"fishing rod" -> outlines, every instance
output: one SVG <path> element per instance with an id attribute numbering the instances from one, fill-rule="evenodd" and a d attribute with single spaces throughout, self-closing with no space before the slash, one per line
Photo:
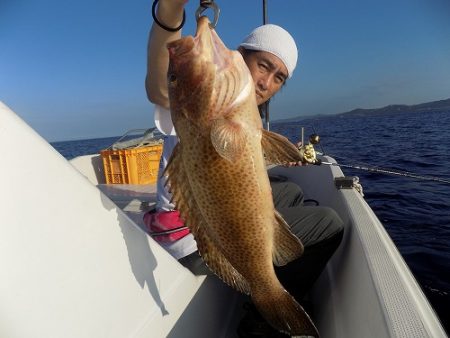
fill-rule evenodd
<path id="1" fill-rule="evenodd" d="M 334 166 L 359 170 L 365 171 L 373 173 L 392 175 L 400 176 L 417 179 L 425 181 L 433 181 L 446 184 L 450 184 L 450 180 L 439 177 L 434 176 L 424 175 L 407 171 L 385 168 L 378 167 L 369 165 L 363 165 L 343 164 L 341 163 L 324 161 L 316 157 L 316 154 L 325 155 L 322 147 L 322 153 L 318 152 L 316 153 L 314 149 L 314 145 L 319 144 L 321 138 L 316 134 L 312 134 L 309 139 L 309 144 L 303 145 L 303 127 L 302 129 L 302 146 L 299 148 L 300 152 L 307 163 L 318 165 L 325 165 Z M 335 156 L 329 155 L 333 157 Z"/>
<path id="2" fill-rule="evenodd" d="M 335 166 L 360 170 L 376 173 L 401 176 L 418 179 L 426 181 L 434 181 L 447 184 L 450 184 L 450 180 L 449 180 L 434 176 L 423 175 L 406 171 L 402 171 L 398 170 L 381 168 L 372 166 L 356 165 L 345 164 L 332 162 L 323 161 L 319 161 L 318 165 L 324 165 Z"/>
<path id="3" fill-rule="evenodd" d="M 265 124 L 266 130 L 270 131 L 270 119 L 269 104 L 270 100 L 269 100 L 264 103 L 264 112 Z M 268 17 L 267 0 L 263 0 L 263 25 L 266 25 L 268 22 Z"/>

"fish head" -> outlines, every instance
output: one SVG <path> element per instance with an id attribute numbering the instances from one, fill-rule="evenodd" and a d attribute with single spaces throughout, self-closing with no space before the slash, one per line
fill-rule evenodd
<path id="1" fill-rule="evenodd" d="M 178 40 L 171 42 L 167 45 L 169 53 L 168 86 L 172 119 L 177 129 L 177 119 L 186 118 L 199 127 L 208 127 L 216 119 L 229 115 L 238 110 L 234 108 L 244 103 L 249 99 L 254 101 L 254 106 L 257 107 L 253 81 L 250 73 L 241 55 L 238 51 L 228 49 L 217 34 L 214 29 L 210 27 L 209 19 L 205 16 L 198 19 L 196 35 L 184 37 Z"/>

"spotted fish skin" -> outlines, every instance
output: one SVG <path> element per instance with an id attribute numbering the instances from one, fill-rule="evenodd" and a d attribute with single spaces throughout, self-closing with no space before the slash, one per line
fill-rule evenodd
<path id="1" fill-rule="evenodd" d="M 276 163 L 297 162 L 302 160 L 296 147 L 283 136 L 263 130 L 258 110 L 252 77 L 239 52 L 229 50 L 210 27 L 207 17 L 199 19 L 195 37 L 189 36 L 168 44 L 169 56 L 168 85 L 172 119 L 179 139 L 165 172 L 175 205 L 196 239 L 199 251 L 208 267 L 228 284 L 238 290 L 251 295 L 254 304 L 271 325 L 281 331 L 294 335 L 318 336 L 317 330 L 305 311 L 283 287 L 277 278 L 274 269 L 274 265 L 283 265 L 301 256 L 304 248 L 298 238 L 291 233 L 287 224 L 274 208 L 266 166 L 266 162 Z"/>

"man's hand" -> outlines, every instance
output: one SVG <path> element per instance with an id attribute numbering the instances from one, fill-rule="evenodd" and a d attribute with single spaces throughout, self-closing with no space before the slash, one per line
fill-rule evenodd
<path id="1" fill-rule="evenodd" d="M 284 167 L 288 167 L 305 166 L 309 164 L 307 163 L 305 163 L 300 161 L 298 162 L 290 162 L 283 164 Z"/>
<path id="2" fill-rule="evenodd" d="M 178 27 L 182 20 L 183 16 L 183 12 L 184 8 L 188 1 L 189 0 L 159 0 L 157 8 L 157 16 L 160 21 L 169 27 Z"/>

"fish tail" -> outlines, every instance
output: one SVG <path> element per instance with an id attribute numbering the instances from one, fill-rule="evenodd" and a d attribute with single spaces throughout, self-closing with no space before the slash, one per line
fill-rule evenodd
<path id="1" fill-rule="evenodd" d="M 308 315 L 298 302 L 280 285 L 280 286 L 276 292 L 269 292 L 265 289 L 255 293 L 253 289 L 252 298 L 253 302 L 263 317 L 276 329 L 292 336 L 304 336 L 319 337 L 318 331 L 314 324 Z"/>

